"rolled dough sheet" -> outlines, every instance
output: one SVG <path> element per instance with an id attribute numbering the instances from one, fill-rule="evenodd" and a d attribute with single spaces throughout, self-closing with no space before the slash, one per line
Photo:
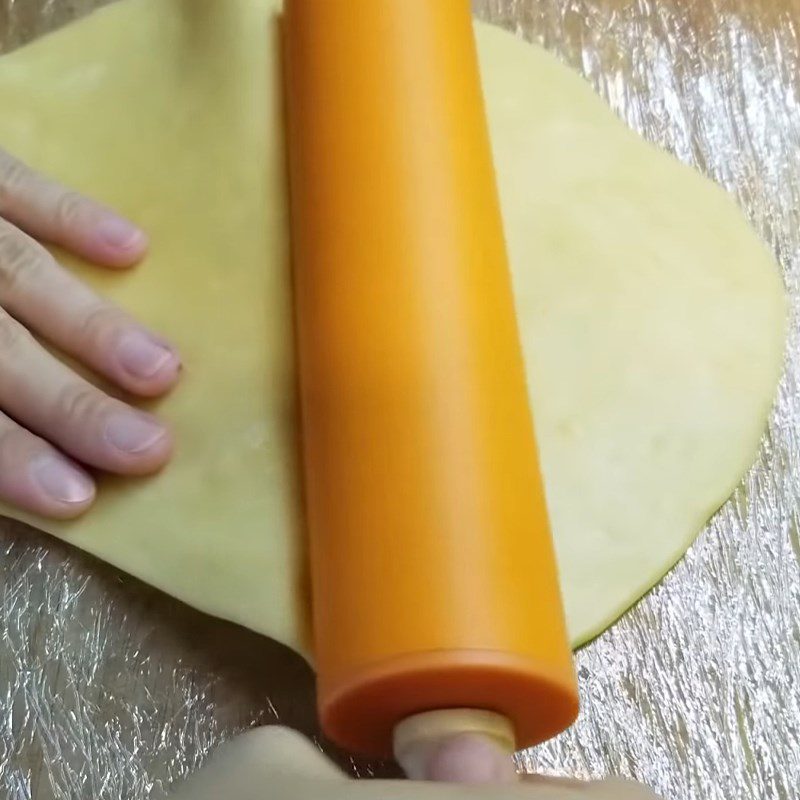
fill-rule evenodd
<path id="1" fill-rule="evenodd" d="M 125 211 L 152 233 L 152 254 L 142 266 L 125 275 L 75 265 L 83 277 L 179 344 L 187 364 L 181 388 L 156 408 L 176 427 L 180 450 L 173 464 L 157 478 L 138 481 L 104 480 L 96 510 L 76 523 L 60 524 L 22 517 L 211 614 L 235 621 L 303 651 L 306 640 L 304 548 L 295 455 L 294 385 L 276 0 L 126 0 L 0 60 L 0 144 L 32 165 Z M 725 192 L 643 141 L 625 127 L 580 78 L 541 50 L 496 29 L 478 25 L 478 38 L 529 377 L 571 637 L 577 646 L 602 630 L 665 574 L 736 485 L 756 452 L 781 369 L 785 319 L 782 285 L 771 257 Z"/>

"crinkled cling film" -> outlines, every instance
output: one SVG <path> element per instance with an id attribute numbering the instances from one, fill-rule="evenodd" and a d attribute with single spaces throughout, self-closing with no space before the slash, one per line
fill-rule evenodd
<path id="1" fill-rule="evenodd" d="M 800 354 L 798 338 L 800 224 L 800 6 L 788 0 L 474 0 L 476 14 L 546 46 L 586 76 L 627 123 L 732 191 L 783 265 L 793 318 L 786 377 L 756 466 L 681 563 L 662 584 L 605 635 L 578 654 L 584 714 L 571 732 L 520 759 L 525 770 L 592 778 L 615 774 L 639 778 L 671 800 L 790 799 L 800 784 L 800 689 L 800 588 L 798 518 L 800 499 Z M 255 724 L 282 722 L 314 735 L 313 676 L 296 658 L 259 637 L 202 616 L 92 560 L 21 526 L 2 523 L 0 529 L 0 795 L 10 799 L 130 800 L 154 797 L 200 765 L 218 743 Z M 0 43 L 7 50 L 94 8 L 108 0 L 1 0 Z M 343 762 L 355 775 L 392 775 L 390 766 Z"/>

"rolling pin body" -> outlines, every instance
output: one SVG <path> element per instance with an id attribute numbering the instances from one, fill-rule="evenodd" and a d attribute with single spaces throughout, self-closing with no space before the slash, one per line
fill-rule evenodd
<path id="1" fill-rule="evenodd" d="M 468 0 L 287 0 L 284 19 L 293 254 L 303 449 L 320 708 L 324 731 L 341 745 L 372 755 L 389 755 L 393 729 L 410 716 L 439 709 L 485 709 L 510 719 L 521 747 L 537 743 L 563 730 L 577 713 L 577 698 L 536 451 Z"/>

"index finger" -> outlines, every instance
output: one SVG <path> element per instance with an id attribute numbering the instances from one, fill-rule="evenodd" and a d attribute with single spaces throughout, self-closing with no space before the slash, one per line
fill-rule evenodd
<path id="1" fill-rule="evenodd" d="M 0 149 L 0 215 L 34 237 L 60 246 L 76 255 L 99 264 L 111 267 L 127 267 L 139 261 L 147 251 L 148 241 L 146 234 L 135 225 L 105 206 L 44 177 L 4 151 Z"/>

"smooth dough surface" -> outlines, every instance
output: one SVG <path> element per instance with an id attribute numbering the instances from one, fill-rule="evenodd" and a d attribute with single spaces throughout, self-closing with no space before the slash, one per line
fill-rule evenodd
<path id="1" fill-rule="evenodd" d="M 187 363 L 183 383 L 157 410 L 176 426 L 178 457 L 158 478 L 138 481 L 105 481 L 96 509 L 78 523 L 58 524 L 24 518 L 211 614 L 238 622 L 303 651 L 305 639 L 304 550 L 295 458 L 294 385 L 276 0 L 126 0 L 0 60 L 0 144 L 37 168 L 128 213 L 153 235 L 151 256 L 126 276 L 77 266 L 84 278 L 178 343 Z M 524 345 L 571 636 L 576 645 L 601 631 L 666 573 L 733 489 L 754 458 L 780 373 L 784 338 L 784 299 L 778 271 L 769 254 L 723 191 L 632 134 L 579 77 L 541 50 L 481 24 L 478 37 Z"/>

